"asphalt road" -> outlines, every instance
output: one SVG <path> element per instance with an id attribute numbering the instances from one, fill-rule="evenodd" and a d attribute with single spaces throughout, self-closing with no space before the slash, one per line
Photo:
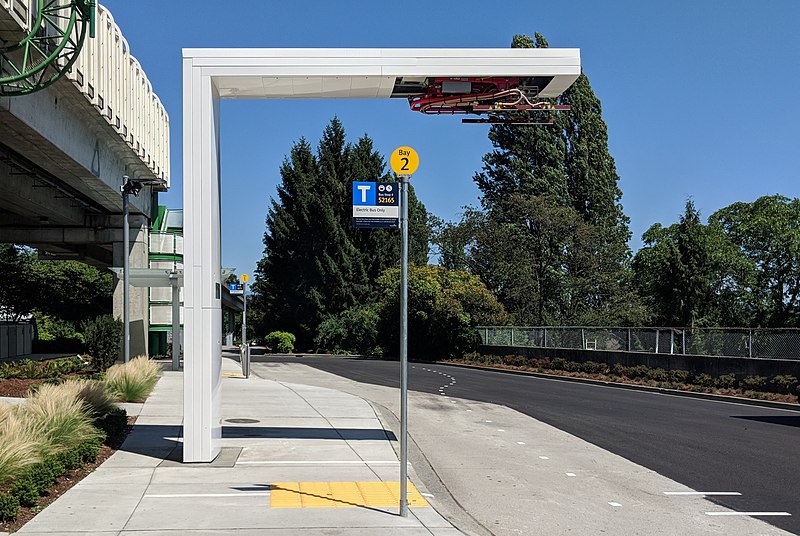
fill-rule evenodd
<path id="1" fill-rule="evenodd" d="M 447 366 L 412 363 L 409 372 L 409 389 L 433 394 L 443 392 L 449 396 L 504 405 L 569 433 L 699 491 L 710 492 L 740 492 L 741 496 L 708 497 L 716 503 L 736 511 L 789 512 L 791 517 L 760 517 L 766 522 L 800 535 L 800 411 L 790 411 L 547 379 Z M 338 358 L 283 358 L 253 356 L 253 362 L 281 361 L 301 363 L 360 382 L 399 387 L 399 364 L 395 362 Z"/>

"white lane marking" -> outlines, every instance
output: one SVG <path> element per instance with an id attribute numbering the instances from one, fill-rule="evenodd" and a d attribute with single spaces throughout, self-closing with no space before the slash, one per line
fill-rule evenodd
<path id="1" fill-rule="evenodd" d="M 433 498 L 434 496 L 433 494 L 427 493 L 421 493 L 419 494 L 425 497 Z"/>
<path id="2" fill-rule="evenodd" d="M 519 445 L 524 445 L 527 443 L 519 441 L 516 443 Z"/>
<path id="3" fill-rule="evenodd" d="M 457 403 L 457 401 L 455 400 L 450 401 L 453 403 Z"/>
<path id="4" fill-rule="evenodd" d="M 343 460 L 333 460 L 327 461 L 323 460 L 313 461 L 303 461 L 297 460 L 285 461 L 276 460 L 272 461 L 240 461 L 236 462 L 236 465 L 316 465 L 337 465 L 360 464 L 374 465 L 381 464 L 399 464 L 398 460 L 375 461 L 353 460 L 341 461 Z"/>
<path id="5" fill-rule="evenodd" d="M 499 429 L 496 431 L 501 432 L 505 432 L 505 430 L 503 429 Z"/>
<path id="6" fill-rule="evenodd" d="M 465 410 L 468 412 L 472 412 L 474 410 L 470 409 Z"/>
<path id="7" fill-rule="evenodd" d="M 539 459 L 545 460 L 549 460 L 549 457 L 545 456 L 539 456 Z"/>
<path id="8" fill-rule="evenodd" d="M 620 503 L 614 502 L 608 502 L 609 505 L 613 507 L 621 507 L 622 505 Z"/>
<path id="9" fill-rule="evenodd" d="M 486 423 L 491 423 L 494 421 L 488 420 L 483 421 Z"/>
<path id="10" fill-rule="evenodd" d="M 571 477 L 576 477 L 576 473 L 566 472 L 566 476 Z"/>
<path id="11" fill-rule="evenodd" d="M 720 512 L 705 512 L 706 515 L 713 516 L 791 516 L 792 514 L 785 512 L 747 512 L 725 511 Z"/>
<path id="12" fill-rule="evenodd" d="M 203 493 L 167 494 L 148 494 L 143 497 L 146 498 L 195 498 L 208 497 L 212 498 L 215 497 L 231 497 L 254 496 L 267 496 L 271 493 L 268 490 L 263 492 L 246 492 L 224 493 Z"/>
<path id="13" fill-rule="evenodd" d="M 741 492 L 710 492 L 688 491 L 679 491 L 677 492 L 662 492 L 668 496 L 741 496 Z"/>

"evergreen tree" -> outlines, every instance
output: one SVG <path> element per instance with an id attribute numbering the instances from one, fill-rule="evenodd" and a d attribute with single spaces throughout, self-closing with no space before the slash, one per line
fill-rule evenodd
<path id="1" fill-rule="evenodd" d="M 512 275 L 496 267 L 503 263 L 488 262 L 493 256 L 504 257 L 505 244 L 480 232 L 467 239 L 453 228 L 440 237 L 451 241 L 457 237 L 483 261 L 467 261 L 486 281 L 497 280 L 492 287 L 505 296 L 517 285 L 538 287 L 543 280 L 541 274 L 547 271 L 549 280 L 558 282 L 558 297 L 551 292 L 533 314 L 520 301 L 503 303 L 518 321 L 565 322 L 616 322 L 620 319 L 641 320 L 643 310 L 630 290 L 624 286 L 629 274 L 628 221 L 619 202 L 621 197 L 614 161 L 608 151 L 608 137 L 599 102 L 584 73 L 555 103 L 570 105 L 572 110 L 557 113 L 554 125 L 493 125 L 488 133 L 494 149 L 483 158 L 483 170 L 473 177 L 482 194 L 481 202 L 490 227 L 509 225 L 518 227 L 514 233 L 520 251 L 525 251 L 531 263 L 546 263 L 534 272 L 525 269 L 514 273 L 514 282 L 503 277 Z M 537 33 L 534 39 L 521 35 L 514 36 L 512 48 L 543 48 L 549 46 L 544 37 Z M 538 222 L 536 232 L 531 228 L 530 206 L 541 206 L 542 212 L 537 217 L 558 217 L 560 222 Z M 565 224 L 575 235 L 568 237 L 558 236 L 542 237 L 542 232 L 563 233 Z M 549 112 L 523 112 L 531 119 L 545 118 Z M 463 257 L 450 251 L 444 260 L 463 262 Z M 524 284 L 519 276 L 526 273 L 530 279 Z M 556 300 L 546 307 L 544 301 Z"/>
<path id="2" fill-rule="evenodd" d="M 310 348 L 318 327 L 323 319 L 351 308 L 371 296 L 376 279 L 385 269 L 399 262 L 399 236 L 396 230 L 352 229 L 352 212 L 349 200 L 353 181 L 393 181 L 396 177 L 384 173 L 385 161 L 373 148 L 372 140 L 364 135 L 355 146 L 347 143 L 344 129 L 337 117 L 325 128 L 315 154 L 304 138 L 295 144 L 280 169 L 282 182 L 278 188 L 278 200 L 272 200 L 266 222 L 264 255 L 257 267 L 253 289 L 253 314 L 260 321 L 254 328 L 262 335 L 274 330 L 290 331 L 296 335 L 298 347 Z M 425 208 L 412 193 L 409 198 L 411 261 L 426 263 L 430 234 Z"/>
<path id="3" fill-rule="evenodd" d="M 659 325 L 680 326 L 749 325 L 751 321 L 750 290 L 753 278 L 753 266 L 724 233 L 721 227 L 715 223 L 704 225 L 693 202 L 688 200 L 678 223 L 665 227 L 655 223 L 642 237 L 645 245 L 636 255 L 633 262 L 635 283 L 653 311 L 655 323 Z"/>

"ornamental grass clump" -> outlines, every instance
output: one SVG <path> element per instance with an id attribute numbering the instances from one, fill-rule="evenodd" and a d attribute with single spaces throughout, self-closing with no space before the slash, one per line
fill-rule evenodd
<path id="1" fill-rule="evenodd" d="M 0 405 L 0 486 L 19 475 L 27 468 L 40 461 L 40 440 L 28 427 L 25 419 L 21 418 L 21 412 L 19 408 L 8 405 Z"/>
<path id="2" fill-rule="evenodd" d="M 116 396 L 119 401 L 126 402 L 143 402 L 153 390 L 158 380 L 161 370 L 160 365 L 145 356 L 133 358 L 128 364 L 115 365 L 108 369 L 104 382 L 108 390 Z"/>
<path id="3" fill-rule="evenodd" d="M 114 412 L 117 408 L 114 395 L 108 391 L 106 387 L 102 382 L 94 380 L 76 380 L 72 379 L 61 383 L 58 387 L 66 396 L 71 397 L 84 402 L 92 417 L 95 418 Z"/>
<path id="4" fill-rule="evenodd" d="M 64 388 L 60 385 L 50 385 L 44 384 L 37 391 L 29 396 L 21 414 L 29 429 L 41 439 L 40 455 L 44 456 L 61 453 L 89 441 L 95 440 L 103 434 L 93 425 L 93 421 L 88 404 L 78 397 L 72 388 Z"/>

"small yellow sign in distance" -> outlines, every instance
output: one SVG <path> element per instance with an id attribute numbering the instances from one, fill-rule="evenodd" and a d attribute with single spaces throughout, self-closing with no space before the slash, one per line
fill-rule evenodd
<path id="1" fill-rule="evenodd" d="M 247 283 L 249 280 L 249 275 L 247 274 L 242 274 L 240 277 L 240 281 L 244 283 Z"/>
<path id="2" fill-rule="evenodd" d="M 417 152 L 410 147 L 404 146 L 395 149 L 392 153 L 390 159 L 390 165 L 394 172 L 399 175 L 411 175 L 416 172 L 419 165 L 419 158 Z"/>

